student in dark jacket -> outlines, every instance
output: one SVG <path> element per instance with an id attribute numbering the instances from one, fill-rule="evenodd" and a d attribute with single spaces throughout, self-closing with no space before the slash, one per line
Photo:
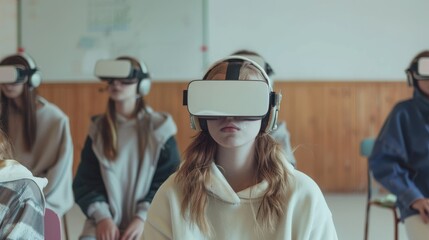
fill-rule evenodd
<path id="1" fill-rule="evenodd" d="M 428 239 L 429 233 L 429 122 L 429 51 L 423 51 L 414 58 L 406 71 L 409 84 L 414 86 L 414 94 L 412 98 L 398 103 L 393 109 L 386 120 L 376 140 L 373 151 L 369 159 L 371 168 L 376 179 L 386 188 L 397 196 L 397 205 L 400 211 L 402 220 L 404 221 L 408 236 L 410 240 Z"/>

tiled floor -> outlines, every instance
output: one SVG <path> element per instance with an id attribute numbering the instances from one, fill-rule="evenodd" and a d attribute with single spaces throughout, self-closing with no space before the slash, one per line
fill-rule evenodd
<path id="1" fill-rule="evenodd" d="M 325 197 L 333 215 L 335 225 L 337 230 L 338 238 L 341 240 L 364 240 L 364 234 L 365 213 L 366 201 L 366 195 L 362 194 L 325 194 Z M 392 211 L 372 206 L 370 214 L 369 240 L 394 240 L 393 227 L 394 225 Z M 408 240 L 403 223 L 399 224 L 399 240 Z"/>
<path id="2" fill-rule="evenodd" d="M 362 240 L 364 233 L 365 207 L 366 196 L 363 194 L 326 194 L 325 197 L 333 215 L 337 231 L 338 237 L 341 240 Z M 375 207 L 373 207 L 371 211 L 370 219 L 369 240 L 388 240 L 393 239 L 393 217 L 391 212 L 386 210 Z M 68 228 L 69 236 L 69 240 L 77 240 L 84 221 L 84 216 L 78 207 L 74 206 L 71 211 L 67 215 Z M 407 240 L 407 238 L 403 224 L 400 224 L 399 231 L 399 240 Z"/>

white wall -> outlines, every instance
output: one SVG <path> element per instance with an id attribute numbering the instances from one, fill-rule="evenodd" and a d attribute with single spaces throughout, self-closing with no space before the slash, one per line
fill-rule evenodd
<path id="1" fill-rule="evenodd" d="M 0 0 L 0 59 L 1 59 L 10 54 L 16 51 L 17 47 L 17 10 L 16 1 L 10 0 Z"/>
<path id="2" fill-rule="evenodd" d="M 232 1 L 224 0 L 210 1 L 210 59 L 217 59 L 238 49 L 245 48 L 256 50 L 270 62 L 276 74 L 275 78 L 286 80 L 405 80 L 404 70 L 413 56 L 418 52 L 424 49 L 429 49 L 429 0 L 302 0 L 298 1 L 288 0 L 238 0 Z"/>
<path id="3" fill-rule="evenodd" d="M 23 41 L 26 49 L 37 61 L 47 81 L 68 81 L 72 79 L 88 80 L 93 79 L 91 71 L 95 59 L 103 57 L 114 57 L 120 54 L 133 54 L 145 59 L 155 79 L 188 81 L 200 77 L 207 66 L 200 48 L 202 44 L 203 32 L 208 33 L 208 62 L 213 62 L 239 49 L 245 48 L 257 51 L 269 61 L 276 73 L 275 78 L 280 80 L 353 81 L 404 81 L 404 70 L 413 56 L 422 49 L 429 49 L 429 13 L 429 0 L 302 0 L 298 1 L 286 0 L 147 0 L 79 0 L 71 1 L 45 0 L 43 1 L 22 1 L 24 6 Z M 98 32 L 90 29 L 88 18 L 95 15 L 104 16 L 96 9 L 102 9 L 104 3 L 109 3 L 111 8 L 123 4 L 133 6 L 129 12 L 130 28 L 124 33 L 120 29 Z M 203 31 L 202 2 L 208 3 L 208 27 Z M 9 29 L 6 35 L 13 39 L 16 34 Z M 1 6 L 1 20 L 7 11 Z M 15 49 L 10 40 L 8 49 Z"/>

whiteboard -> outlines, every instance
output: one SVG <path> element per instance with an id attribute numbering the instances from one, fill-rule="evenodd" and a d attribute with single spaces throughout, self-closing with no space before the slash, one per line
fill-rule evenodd
<path id="1" fill-rule="evenodd" d="M 271 65 L 275 72 L 274 79 L 287 81 L 405 81 L 404 70 L 416 53 L 429 48 L 428 14 L 429 0 L 334 0 L 304 0 L 298 1 L 282 0 L 124 0 L 22 0 L 23 20 L 22 34 L 25 50 L 35 58 L 46 81 L 94 80 L 92 72 L 95 60 L 106 57 L 112 58 L 126 53 L 145 60 L 155 80 L 184 81 L 201 78 L 208 64 L 226 56 L 237 50 L 245 48 L 259 52 Z M 203 55 L 201 49 L 204 34 L 209 50 Z M 208 20 L 208 25 L 203 25 L 203 18 Z"/>
<path id="2" fill-rule="evenodd" d="M 72 0 L 24 0 L 22 4 L 22 41 L 24 49 L 34 58 L 42 72 L 45 81 L 86 81 L 95 80 L 93 71 L 96 60 L 128 55 L 133 56 L 146 63 L 153 78 L 163 80 L 180 80 L 180 78 L 196 77 L 201 75 L 203 70 L 201 49 L 202 41 L 201 0 Z"/>

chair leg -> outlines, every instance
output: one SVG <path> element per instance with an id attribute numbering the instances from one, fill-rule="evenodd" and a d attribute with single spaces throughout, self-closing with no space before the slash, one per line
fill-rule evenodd
<path id="1" fill-rule="evenodd" d="M 366 210 L 366 216 L 365 225 L 364 240 L 367 240 L 368 238 L 368 234 L 369 220 L 370 204 L 367 203 Z"/>
<path id="2" fill-rule="evenodd" d="M 396 208 L 393 209 L 394 221 L 394 239 L 397 240 L 398 240 L 398 228 L 399 220 L 397 215 Z"/>
<path id="3" fill-rule="evenodd" d="M 65 240 L 69 240 L 68 227 L 68 226 L 66 218 L 66 214 L 64 214 L 63 219 L 63 226 L 65 238 Z"/>

